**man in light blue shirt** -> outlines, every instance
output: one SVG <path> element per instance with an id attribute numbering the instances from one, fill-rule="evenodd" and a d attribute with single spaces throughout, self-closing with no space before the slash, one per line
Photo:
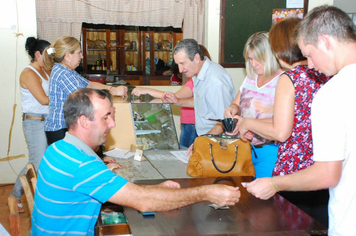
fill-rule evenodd
<path id="1" fill-rule="evenodd" d="M 224 109 L 230 105 L 236 95 L 233 83 L 231 77 L 221 65 L 211 61 L 206 56 L 205 58 L 196 40 L 192 39 L 184 39 L 174 48 L 174 61 L 178 64 L 180 72 L 185 74 L 186 77 L 193 78 L 194 86 L 193 90 L 194 98 L 185 98 L 179 99 L 172 93 L 165 93 L 163 97 L 164 100 L 178 106 L 187 107 L 194 107 L 195 111 L 196 129 L 198 135 L 206 134 L 215 126 L 216 122 L 206 119 L 220 119 L 224 118 Z"/>

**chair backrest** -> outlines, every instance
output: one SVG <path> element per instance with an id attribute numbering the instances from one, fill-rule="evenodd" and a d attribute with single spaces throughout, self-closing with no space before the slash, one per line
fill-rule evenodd
<path id="1" fill-rule="evenodd" d="M 8 204 L 10 212 L 9 217 L 10 231 L 10 235 L 13 236 L 22 236 L 22 232 L 20 226 L 20 219 L 18 211 L 17 200 L 15 196 L 14 195 L 10 195 L 8 198 Z"/>
<path id="2" fill-rule="evenodd" d="M 26 173 L 20 176 L 20 180 L 23 187 L 27 202 L 29 207 L 30 212 L 31 216 L 32 214 L 34 203 L 34 195 L 37 182 L 37 172 L 36 172 L 34 167 L 33 164 L 28 164 Z"/>

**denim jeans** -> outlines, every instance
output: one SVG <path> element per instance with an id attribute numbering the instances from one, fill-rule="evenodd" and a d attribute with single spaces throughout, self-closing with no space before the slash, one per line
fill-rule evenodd
<path id="1" fill-rule="evenodd" d="M 255 149 L 250 151 L 252 151 L 252 161 L 255 169 L 256 177 L 257 178 L 268 177 L 272 177 L 272 175 L 273 169 L 277 160 L 278 145 L 272 144 L 268 144 L 270 145 L 265 145 L 260 148 L 253 148 Z M 255 154 L 255 152 L 257 154 L 257 158 Z"/>
<path id="2" fill-rule="evenodd" d="M 44 121 L 34 120 L 29 120 L 25 119 L 23 122 L 23 129 L 26 141 L 28 146 L 29 158 L 29 163 L 34 164 L 36 170 L 37 170 L 41 159 L 47 147 L 47 141 L 44 129 Z M 23 174 L 27 171 L 27 164 L 20 172 L 17 178 L 13 189 L 10 195 L 14 195 L 19 201 L 24 192 L 20 181 L 19 176 Z M 38 115 L 34 114 L 26 113 L 29 115 Z"/>
<path id="3" fill-rule="evenodd" d="M 182 126 L 182 128 L 180 136 L 180 149 L 188 149 L 190 146 L 194 141 L 197 136 L 196 130 L 195 128 L 195 124 L 181 124 Z"/>

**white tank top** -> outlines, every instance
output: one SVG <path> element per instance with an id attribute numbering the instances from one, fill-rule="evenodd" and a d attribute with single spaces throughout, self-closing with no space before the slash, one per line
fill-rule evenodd
<path id="1" fill-rule="evenodd" d="M 21 87 L 20 86 L 21 90 L 22 110 L 23 113 L 29 113 L 42 114 L 46 115 L 50 112 L 49 111 L 48 105 L 43 105 L 36 100 L 36 99 L 28 89 L 25 89 Z M 48 95 L 49 82 L 41 76 L 41 75 L 35 68 L 30 65 L 29 65 L 25 67 L 30 69 L 32 70 L 41 78 L 42 82 L 42 87 L 46 95 Z M 49 79 L 49 75 L 45 72 L 47 79 Z"/>

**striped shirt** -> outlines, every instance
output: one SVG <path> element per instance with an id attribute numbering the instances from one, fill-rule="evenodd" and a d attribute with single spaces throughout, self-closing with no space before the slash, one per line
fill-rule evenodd
<path id="1" fill-rule="evenodd" d="M 47 148 L 39 166 L 37 187 L 35 193 L 35 202 L 31 219 L 32 224 L 31 235 L 94 235 L 94 228 L 101 208 L 101 204 L 105 202 L 122 187 L 128 182 L 128 181 L 110 171 L 99 158 L 92 149 L 76 137 L 67 133 L 64 139 L 56 142 Z"/>
<path id="2" fill-rule="evenodd" d="M 57 63 L 55 63 L 52 70 L 49 82 L 49 114 L 45 121 L 45 131 L 57 131 L 61 129 L 67 128 L 64 117 L 63 108 L 65 102 L 69 95 L 79 89 L 87 87 L 89 83 L 89 81 L 83 77 L 74 70 L 73 71 L 62 65 Z"/>

